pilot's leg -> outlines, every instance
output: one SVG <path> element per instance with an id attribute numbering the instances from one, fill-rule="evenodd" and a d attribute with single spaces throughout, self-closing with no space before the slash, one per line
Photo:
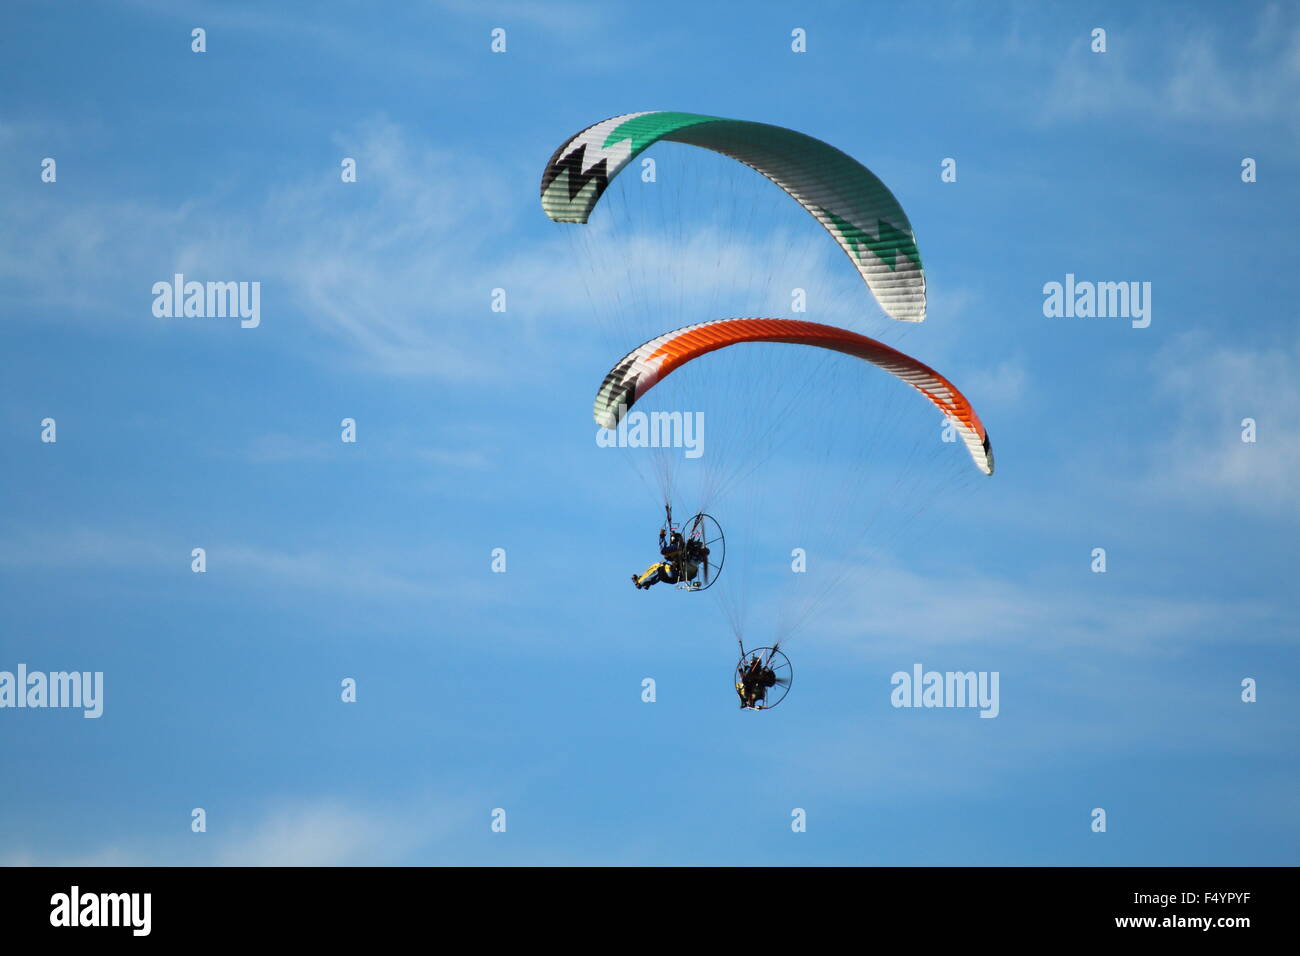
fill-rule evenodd
<path id="1" fill-rule="evenodd" d="M 636 581 L 638 587 L 647 589 L 655 583 L 659 582 L 659 572 L 665 565 L 657 562 L 649 567 Z"/>

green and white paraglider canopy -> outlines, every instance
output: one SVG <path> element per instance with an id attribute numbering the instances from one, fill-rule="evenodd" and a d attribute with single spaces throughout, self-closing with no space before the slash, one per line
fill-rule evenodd
<path id="1" fill-rule="evenodd" d="M 896 198 L 878 177 L 856 160 L 832 146 L 807 135 L 773 125 L 689 113 L 658 111 L 625 114 L 585 128 L 558 148 L 546 166 L 541 185 L 541 203 L 548 217 L 557 222 L 585 223 L 611 181 L 635 157 L 656 142 L 669 141 L 703 147 L 735 159 L 762 174 L 791 196 L 822 224 L 849 257 L 886 314 L 898 321 L 921 322 L 926 314 L 925 278 L 912 227 Z"/>

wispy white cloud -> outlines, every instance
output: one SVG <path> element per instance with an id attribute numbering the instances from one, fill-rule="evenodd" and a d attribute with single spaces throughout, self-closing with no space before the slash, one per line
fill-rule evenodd
<path id="1" fill-rule="evenodd" d="M 231 36 L 244 43 L 244 37 L 279 38 L 282 48 L 291 46 L 307 52 L 313 59 L 324 59 L 345 65 L 350 69 L 370 69 L 381 63 L 386 75 L 404 75 L 412 82 L 443 80 L 455 74 L 454 66 L 441 57 L 430 56 L 426 44 L 393 42 L 390 17 L 342 18 L 343 5 L 323 2 L 306 11 L 255 3 L 227 3 L 199 0 L 130 0 L 130 5 L 153 18 L 168 18 L 186 27 L 182 42 L 189 43 L 188 30 L 200 26 L 209 33 L 209 49 L 220 50 Z M 437 9 L 416 4 L 404 11 L 416 23 L 432 29 L 446 24 L 437 20 Z"/>
<path id="2" fill-rule="evenodd" d="M 11 849 L 0 856 L 0 866 L 11 867 L 32 867 L 49 866 L 72 867 L 107 867 L 159 865 L 160 859 L 139 853 L 138 847 L 127 847 L 111 844 L 106 846 L 79 853 L 66 855 L 61 854 L 53 855 L 26 848 Z"/>
<path id="3" fill-rule="evenodd" d="M 183 555 L 179 556 L 160 539 L 140 536 L 127 532 L 110 532 L 95 528 L 82 527 L 69 529 L 29 531 L 0 539 L 0 565 L 24 568 L 65 568 L 86 567 L 113 568 L 164 567 L 168 561 L 189 560 Z"/>
<path id="4" fill-rule="evenodd" d="M 283 183 L 243 212 L 237 228 L 219 194 L 175 204 L 109 197 L 88 202 L 15 201 L 0 249 L 0 271 L 26 303 L 76 309 L 77 321 L 140 321 L 145 328 L 160 328 L 151 314 L 151 284 L 179 271 L 192 279 L 261 280 L 263 323 L 293 329 L 293 343 L 318 355 L 329 350 L 329 340 L 346 351 L 346 360 L 393 375 L 426 375 L 450 382 L 502 376 L 504 360 L 482 347 L 492 287 L 503 283 L 496 248 L 515 216 L 498 174 L 486 160 L 470 164 L 448 151 L 414 145 L 397 126 L 380 119 L 351 134 L 337 136 L 338 155 L 357 158 L 361 183 L 348 187 L 331 171 L 305 182 Z M 364 200 L 354 203 L 347 189 L 368 191 Z"/>
<path id="5" fill-rule="evenodd" d="M 411 825 L 411 820 L 396 820 L 391 812 L 367 811 L 328 801 L 301 807 L 285 807 L 274 811 L 252 826 L 236 829 L 228 838 L 217 837 L 212 862 L 226 866 L 314 866 L 381 865 L 400 861 L 414 843 L 424 842 L 431 834 Z M 439 818 L 431 813 L 423 817 L 426 831 Z"/>
<path id="6" fill-rule="evenodd" d="M 1021 400 L 1025 393 L 1028 380 L 1028 371 L 1019 359 L 1007 358 L 999 361 L 992 367 L 970 367 L 963 375 L 960 387 L 979 410 L 993 405 L 1012 406 Z"/>
<path id="7" fill-rule="evenodd" d="M 482 575 L 458 567 L 456 576 L 447 574 L 446 555 L 456 550 L 444 542 L 425 542 L 400 548 L 352 547 L 321 548 L 309 544 L 272 546 L 217 540 L 199 543 L 206 549 L 207 573 L 238 581 L 257 591 L 299 603 L 313 595 L 325 593 L 364 599 L 425 602 L 455 598 L 459 605 L 499 600 L 499 591 L 492 587 L 485 556 Z M 21 532 L 0 540 L 0 566 L 19 569 L 129 570 L 138 574 L 167 573 L 189 566 L 191 542 L 179 543 L 174 536 L 158 532 L 77 528 Z M 142 576 L 142 586 L 155 580 Z"/>
<path id="8" fill-rule="evenodd" d="M 1274 124 L 1285 117 L 1293 131 L 1300 127 L 1294 105 L 1300 97 L 1300 19 L 1291 5 L 1271 4 L 1259 11 L 1251 39 L 1235 40 L 1191 16 L 1180 28 L 1162 29 L 1159 34 L 1142 27 L 1127 29 L 1112 28 L 1108 37 L 1109 53 L 1092 54 L 1087 36 L 1075 40 L 1060 58 L 1042 106 L 1046 119 L 1117 114 L 1140 114 L 1150 119 L 1213 120 L 1217 123 L 1264 121 Z"/>
<path id="9" fill-rule="evenodd" d="M 211 548 L 208 558 L 210 570 L 222 569 L 276 589 L 289 588 L 300 593 L 325 592 L 377 598 L 434 598 L 448 593 L 446 588 L 438 586 L 442 576 L 432 572 L 438 565 L 435 554 L 424 555 L 424 560 L 402 567 L 401 562 L 388 552 L 365 555 L 352 550 L 340 551 L 310 550 L 292 551 L 250 546 Z M 422 576 L 410 571 L 411 567 L 424 567 L 430 572 Z"/>
<path id="10" fill-rule="evenodd" d="M 449 383 L 526 381 L 542 346 L 578 329 L 584 342 L 603 320 L 623 329 L 638 328 L 627 314 L 644 317 L 646 338 L 682 323 L 729 315 L 790 314 L 792 288 L 808 289 L 813 318 L 859 327 L 880 311 L 832 242 L 796 242 L 783 230 L 739 236 L 708 220 L 691 225 L 683 235 L 637 221 L 618 229 L 600 217 L 591 226 L 546 228 L 532 190 L 517 194 L 509 170 L 485 156 L 466 156 L 424 145 L 394 123 L 379 118 L 337 138 L 338 155 L 357 158 L 360 183 L 345 186 L 334 172 L 276 187 L 234 227 L 215 196 L 171 206 L 113 200 L 68 206 L 21 205 L 0 264 L 32 294 L 104 321 L 106 286 L 117 286 L 108 303 L 132 303 L 135 316 L 152 326 L 150 285 L 179 271 L 192 279 L 260 279 L 265 327 L 292 327 L 294 345 L 385 375 L 427 377 Z M 494 288 L 506 289 L 507 313 L 492 313 L 489 299 Z M 264 454 L 307 454 L 266 439 Z M 122 243 L 123 221 L 139 242 Z M 121 289 L 122 276 L 132 277 L 138 288 Z M 794 202 L 783 200 L 802 226 Z"/>
<path id="11" fill-rule="evenodd" d="M 46 853 L 28 848 L 13 849 L 0 856 L 0 866 L 61 866 L 72 867 L 188 865 L 211 866 L 321 866 L 388 865 L 411 862 L 426 852 L 432 852 L 468 826 L 464 810 L 445 801 L 430 800 L 406 805 L 364 807 L 331 798 L 315 798 L 296 803 L 283 802 L 250 822 L 224 820 L 209 807 L 209 831 L 189 835 L 181 842 L 141 839 L 120 839 L 100 848 L 68 855 Z"/>
<path id="12" fill-rule="evenodd" d="M 1159 489 L 1161 495 L 1202 502 L 1229 503 L 1243 509 L 1292 521 L 1300 518 L 1300 425 L 1294 410 L 1300 409 L 1300 338 L 1271 348 L 1221 344 L 1191 333 L 1172 343 L 1153 361 L 1159 393 L 1174 410 L 1168 437 L 1155 443 L 1150 455 L 1148 485 Z M 1256 442 L 1243 442 L 1243 419 L 1256 420 Z"/>
<path id="13" fill-rule="evenodd" d="M 323 438 L 313 439 L 290 434 L 275 433 L 258 436 L 251 441 L 247 450 L 247 457 L 252 463 L 264 464 L 326 460 L 336 455 L 338 442 L 331 442 Z"/>
<path id="14" fill-rule="evenodd" d="M 488 467 L 492 460 L 490 447 L 472 447 L 462 440 L 450 440 L 443 446 L 432 444 L 426 438 L 392 434 L 367 435 L 366 452 L 368 461 L 415 462 L 449 470 L 480 470 Z M 311 438 L 277 432 L 258 436 L 248 443 L 242 454 L 252 464 L 282 464 L 338 460 L 349 448 L 337 439 Z"/>
<path id="15" fill-rule="evenodd" d="M 1227 601 L 1147 594 L 1118 593 L 1112 577 L 1091 573 L 1085 563 L 1080 565 L 1078 586 L 1020 581 L 975 570 L 956 569 L 944 574 L 926 575 L 878 558 L 851 568 L 838 589 L 842 597 L 830 605 L 815 630 L 818 639 L 835 639 L 845 650 L 876 658 L 922 654 L 940 650 L 959 651 L 966 660 L 972 651 L 987 655 L 1011 650 L 1051 655 L 1070 648 L 1104 649 L 1138 656 L 1181 652 L 1190 647 L 1246 633 L 1267 633 L 1262 624 L 1281 620 L 1281 611 L 1248 601 Z"/>

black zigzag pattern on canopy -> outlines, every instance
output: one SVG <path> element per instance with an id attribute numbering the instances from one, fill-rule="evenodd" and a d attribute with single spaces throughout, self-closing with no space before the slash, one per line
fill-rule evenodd
<path id="1" fill-rule="evenodd" d="M 603 157 L 589 170 L 584 173 L 583 164 L 587 144 L 583 143 L 567 155 L 560 158 L 562 153 L 570 145 L 567 143 L 555 152 L 547 166 L 542 182 L 540 192 L 543 196 L 551 184 L 565 171 L 569 172 L 568 185 L 569 200 L 573 200 L 589 182 L 594 181 L 596 185 L 595 199 L 599 199 L 608 185 L 607 160 Z"/>

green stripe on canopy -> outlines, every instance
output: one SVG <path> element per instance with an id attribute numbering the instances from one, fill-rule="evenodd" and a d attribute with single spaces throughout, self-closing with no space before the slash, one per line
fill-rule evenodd
<path id="1" fill-rule="evenodd" d="M 835 147 L 799 132 L 767 124 L 688 113 L 660 111 L 625 115 L 601 122 L 575 135 L 555 152 L 542 178 L 541 199 L 546 214 L 555 221 L 585 223 L 610 181 L 636 156 L 656 142 L 670 141 L 709 149 L 743 162 L 776 184 L 816 218 L 847 254 L 888 316 L 905 321 L 922 321 L 926 315 L 925 275 L 911 224 L 894 195 L 869 169 Z"/>

